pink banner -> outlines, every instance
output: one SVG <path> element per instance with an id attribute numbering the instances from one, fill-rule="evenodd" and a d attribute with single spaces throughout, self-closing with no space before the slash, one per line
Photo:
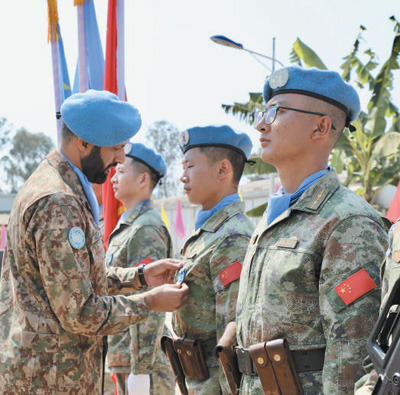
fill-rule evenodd
<path id="1" fill-rule="evenodd" d="M 175 220 L 174 231 L 177 236 L 181 239 L 183 239 L 185 236 L 185 228 L 184 226 L 182 212 L 180 199 L 179 201 L 178 199 L 177 204 L 175 216 Z"/>

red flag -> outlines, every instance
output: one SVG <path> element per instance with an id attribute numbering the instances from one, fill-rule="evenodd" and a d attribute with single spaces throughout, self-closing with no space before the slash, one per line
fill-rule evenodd
<path id="1" fill-rule="evenodd" d="M 400 216 L 400 180 L 399 182 L 396 191 L 388 210 L 386 214 L 386 218 L 393 222 L 397 222 L 396 221 Z"/>
<path id="2" fill-rule="evenodd" d="M 124 0 L 109 0 L 108 7 L 106 45 L 104 89 L 116 94 L 120 97 L 126 99 L 125 92 L 120 92 L 118 87 L 124 86 L 123 75 L 123 66 L 124 62 L 123 53 L 123 37 L 124 31 L 123 12 Z M 122 204 L 115 198 L 110 180 L 115 173 L 115 169 L 112 169 L 106 181 L 103 185 L 103 206 L 104 228 L 104 246 L 107 250 L 109 236 L 115 227 L 121 214 L 124 210 Z"/>
<path id="3" fill-rule="evenodd" d="M 220 272 L 219 276 L 224 287 L 233 281 L 234 281 L 240 278 L 242 267 L 239 261 L 236 261 L 221 272 Z"/>
<path id="4" fill-rule="evenodd" d="M 182 240 L 185 236 L 185 228 L 184 226 L 182 213 L 181 204 L 180 200 L 178 200 L 176 209 L 175 218 L 174 231 L 177 236 Z"/>
<path id="5" fill-rule="evenodd" d="M 376 287 L 376 285 L 365 269 L 362 269 L 357 272 L 335 287 L 335 291 L 347 306 L 366 293 L 370 291 Z"/>

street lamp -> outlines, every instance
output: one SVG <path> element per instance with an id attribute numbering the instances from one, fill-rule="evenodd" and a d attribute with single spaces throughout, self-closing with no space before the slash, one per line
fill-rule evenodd
<path id="1" fill-rule="evenodd" d="M 275 69 L 275 63 L 277 63 L 284 67 L 283 63 L 279 61 L 275 58 L 275 36 L 273 39 L 273 53 L 272 57 L 253 51 L 243 47 L 243 45 L 232 40 L 224 36 L 220 35 L 216 35 L 210 37 L 211 40 L 218 44 L 230 47 L 237 49 L 243 50 L 250 53 L 254 58 L 262 64 L 262 65 L 270 70 L 268 66 L 267 66 L 256 57 L 255 55 L 266 58 L 272 61 L 272 73 Z"/>

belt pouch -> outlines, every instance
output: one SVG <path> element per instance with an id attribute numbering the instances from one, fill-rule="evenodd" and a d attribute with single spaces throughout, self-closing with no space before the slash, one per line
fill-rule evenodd
<path id="1" fill-rule="evenodd" d="M 209 378 L 209 374 L 208 369 L 206 365 L 204 356 L 200 341 L 195 339 L 185 338 L 178 338 L 174 340 L 174 347 L 177 353 L 183 369 L 186 378 L 191 378 L 203 381 Z"/>
<path id="2" fill-rule="evenodd" d="M 266 343 L 266 351 L 273 367 L 278 384 L 281 390 L 282 395 L 298 395 L 303 394 L 301 386 L 294 364 L 290 351 L 288 342 L 284 339 L 276 339 Z"/>
<path id="3" fill-rule="evenodd" d="M 265 347 L 265 343 L 260 343 L 250 346 L 249 353 L 255 366 L 263 388 L 264 394 L 273 395 L 281 395 L 281 394 L 274 372 L 271 361 L 269 360 L 267 352 Z"/>

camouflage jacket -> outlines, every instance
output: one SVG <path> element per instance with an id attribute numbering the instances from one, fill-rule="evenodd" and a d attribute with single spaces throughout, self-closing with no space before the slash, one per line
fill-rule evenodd
<path id="1" fill-rule="evenodd" d="M 140 287 L 135 269 L 113 269 L 106 279 L 103 246 L 85 195 L 77 176 L 68 163 L 56 150 L 48 155 L 18 193 L 12 209 L 8 230 L 8 237 L 0 288 L 0 393 L 11 394 L 32 394 L 77 393 L 102 394 L 104 335 L 116 333 L 128 326 L 144 320 L 148 315 L 148 308 L 142 296 L 106 296 L 108 284 L 113 292 L 120 290 L 123 282 L 132 284 L 124 288 L 131 292 Z M 73 227 L 78 233 L 78 239 L 74 239 Z"/>
<path id="2" fill-rule="evenodd" d="M 153 202 L 147 201 L 130 211 L 125 219 L 120 221 L 110 236 L 106 257 L 107 266 L 126 267 L 133 267 L 138 265 L 143 261 L 154 261 L 172 256 L 172 242 L 168 231 L 157 212 L 153 209 Z M 122 373 L 149 374 L 160 366 L 164 366 L 168 364 L 165 354 L 160 350 L 160 337 L 164 331 L 165 313 L 151 312 L 145 323 L 131 326 L 120 333 L 108 337 L 108 343 L 107 364 L 111 371 Z"/>
<path id="3" fill-rule="evenodd" d="M 196 393 L 213 394 L 220 394 L 220 386 L 217 378 L 221 374 L 221 387 L 225 387 L 223 376 L 219 369 L 219 363 L 213 356 L 213 349 L 228 323 L 235 319 L 236 302 L 238 293 L 238 277 L 229 268 L 238 261 L 242 264 L 254 226 L 244 213 L 244 203 L 240 202 L 231 204 L 221 209 L 206 221 L 197 231 L 193 232 L 184 245 L 181 254 L 186 275 L 185 281 L 189 287 L 189 298 L 186 305 L 177 310 L 173 315 L 173 329 L 179 337 L 187 337 L 201 340 L 204 347 L 206 362 L 210 372 L 210 378 L 207 382 L 199 383 L 194 380 L 190 380 L 189 389 Z"/>
<path id="4" fill-rule="evenodd" d="M 380 295 L 379 277 L 380 265 L 387 247 L 387 235 L 384 224 L 376 212 L 362 199 L 339 183 L 335 172 L 331 171 L 319 180 L 303 194 L 299 200 L 267 226 L 265 215 L 252 236 L 246 256 L 240 282 L 237 310 L 237 337 L 239 346 L 245 347 L 277 338 L 286 338 L 292 351 L 325 348 L 324 370 L 298 374 L 305 394 L 353 394 L 354 383 L 362 374 L 362 361 L 366 353 L 366 341 L 377 318 Z M 345 282 L 363 268 L 377 286 L 347 305 L 338 294 L 349 290 Z M 263 394 L 258 377 L 244 375 L 242 381 L 242 394 Z"/>

